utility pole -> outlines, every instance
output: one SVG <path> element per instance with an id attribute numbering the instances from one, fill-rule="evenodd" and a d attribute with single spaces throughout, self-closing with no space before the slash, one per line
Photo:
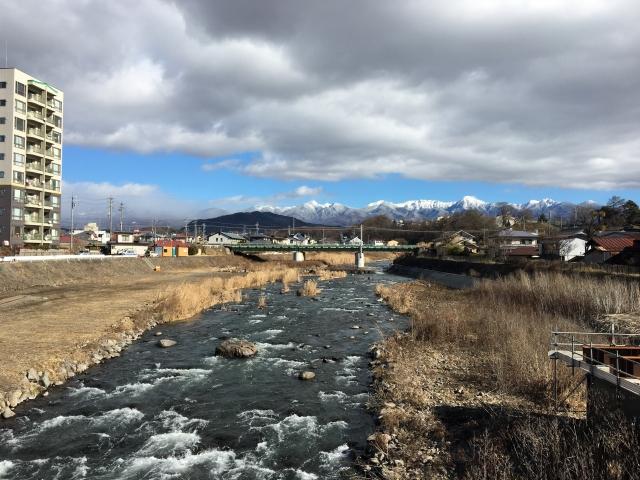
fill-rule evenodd
<path id="1" fill-rule="evenodd" d="M 206 224 L 204 223 L 202 223 L 202 232 L 203 242 L 205 242 L 206 234 Z"/>
<path id="2" fill-rule="evenodd" d="M 72 193 L 71 200 L 71 230 L 70 235 L 70 249 L 71 253 L 73 253 L 73 249 L 74 227 L 74 211 L 76 206 L 76 202 L 75 197 Z"/>
<path id="3" fill-rule="evenodd" d="M 124 219 L 124 203 L 122 202 L 121 201 L 119 206 L 120 220 L 120 231 L 123 231 Z"/>
<path id="4" fill-rule="evenodd" d="M 260 223 L 256 222 L 256 235 L 260 234 L 259 233 L 259 224 Z"/>
<path id="5" fill-rule="evenodd" d="M 363 224 L 361 224 L 360 227 L 360 241 L 361 239 L 360 246 L 360 253 L 362 256 L 363 252 L 363 241 L 364 243 L 363 236 Z"/>
<path id="6" fill-rule="evenodd" d="M 109 227 L 109 231 L 110 237 L 113 230 L 113 220 L 112 216 L 113 210 L 113 197 L 108 197 L 108 207 Z"/>
<path id="7" fill-rule="evenodd" d="M 325 242 L 325 230 L 323 227 L 322 232 L 322 244 L 326 243 Z"/>

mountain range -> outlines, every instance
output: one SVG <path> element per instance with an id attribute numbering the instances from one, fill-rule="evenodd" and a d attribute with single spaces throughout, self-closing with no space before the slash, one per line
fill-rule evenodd
<path id="1" fill-rule="evenodd" d="M 311 201 L 298 206 L 281 207 L 268 205 L 255 206 L 254 211 L 274 213 L 299 219 L 306 222 L 317 224 L 346 226 L 355 224 L 374 216 L 383 215 L 394 220 L 412 221 L 431 220 L 470 210 L 476 210 L 484 214 L 492 216 L 499 215 L 504 205 L 511 206 L 517 213 L 528 209 L 534 217 L 543 213 L 549 218 L 573 218 L 577 206 L 598 207 L 594 202 L 585 202 L 578 204 L 567 202 L 561 202 L 546 198 L 539 200 L 532 200 L 521 204 L 502 202 L 486 202 L 472 196 L 465 196 L 460 201 L 415 200 L 399 203 L 395 203 L 382 200 L 371 203 L 362 208 L 354 208 L 338 203 L 319 203 L 315 201 Z"/>

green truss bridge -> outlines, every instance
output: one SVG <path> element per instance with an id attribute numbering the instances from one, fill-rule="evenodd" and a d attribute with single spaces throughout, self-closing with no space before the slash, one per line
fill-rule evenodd
<path id="1" fill-rule="evenodd" d="M 230 250 L 240 252 L 275 252 L 282 251 L 297 252 L 320 251 L 353 252 L 368 251 L 391 252 L 407 252 L 416 251 L 420 248 L 416 245 L 402 245 L 392 246 L 367 244 L 359 245 L 337 244 L 321 244 L 323 243 L 302 245 L 295 244 L 291 245 L 282 244 L 258 243 L 246 243 L 240 244 L 226 245 Z"/>
<path id="2" fill-rule="evenodd" d="M 355 266 L 362 269 L 365 265 L 365 252 L 417 252 L 420 248 L 416 245 L 395 245 L 397 246 L 365 244 L 361 245 L 337 244 L 328 244 L 324 243 L 303 245 L 295 244 L 294 245 L 261 243 L 245 243 L 241 244 L 227 245 L 227 248 L 235 252 L 249 253 L 268 252 L 292 252 L 294 261 L 303 261 L 305 258 L 305 252 L 321 251 L 338 252 L 354 252 Z"/>

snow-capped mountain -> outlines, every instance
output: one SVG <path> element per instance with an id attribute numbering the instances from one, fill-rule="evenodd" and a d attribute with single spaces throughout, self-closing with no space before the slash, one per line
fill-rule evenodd
<path id="1" fill-rule="evenodd" d="M 568 218 L 572 217 L 578 205 L 567 202 L 560 202 L 547 198 L 540 200 L 533 200 L 520 204 L 501 202 L 486 202 L 472 196 L 465 196 L 460 201 L 416 200 L 397 203 L 380 200 L 369 204 L 362 208 L 354 208 L 338 203 L 319 203 L 315 201 L 311 201 L 298 206 L 281 207 L 266 205 L 256 206 L 254 210 L 269 212 L 295 217 L 310 223 L 329 225 L 351 225 L 373 216 L 384 215 L 394 220 L 414 221 L 425 220 L 430 220 L 451 215 L 455 213 L 471 210 L 476 210 L 491 216 L 499 215 L 502 207 L 507 205 L 518 211 L 529 210 L 535 217 L 543 213 L 548 217 L 560 217 Z M 579 205 L 594 206 L 593 202 L 586 202 Z"/>

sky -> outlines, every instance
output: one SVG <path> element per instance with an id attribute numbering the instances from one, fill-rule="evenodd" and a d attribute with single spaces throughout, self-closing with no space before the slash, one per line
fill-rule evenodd
<path id="1" fill-rule="evenodd" d="M 37 0 L 6 0 L 0 19 L 0 40 L 7 41 L 9 63 L 65 91 L 63 171 L 64 206 L 76 194 L 81 218 L 104 220 L 108 196 L 123 204 L 128 215 L 171 219 L 199 217 L 266 204 L 293 205 L 309 201 L 340 202 L 357 208 L 381 199 L 398 202 L 414 199 L 456 200 L 467 194 L 489 201 L 521 202 L 548 197 L 559 200 L 604 202 L 614 194 L 637 200 L 640 187 L 640 28 L 640 4 L 632 0 L 443 0 L 352 1 L 248 0 L 138 0 L 53 0 L 47 9 Z"/>

